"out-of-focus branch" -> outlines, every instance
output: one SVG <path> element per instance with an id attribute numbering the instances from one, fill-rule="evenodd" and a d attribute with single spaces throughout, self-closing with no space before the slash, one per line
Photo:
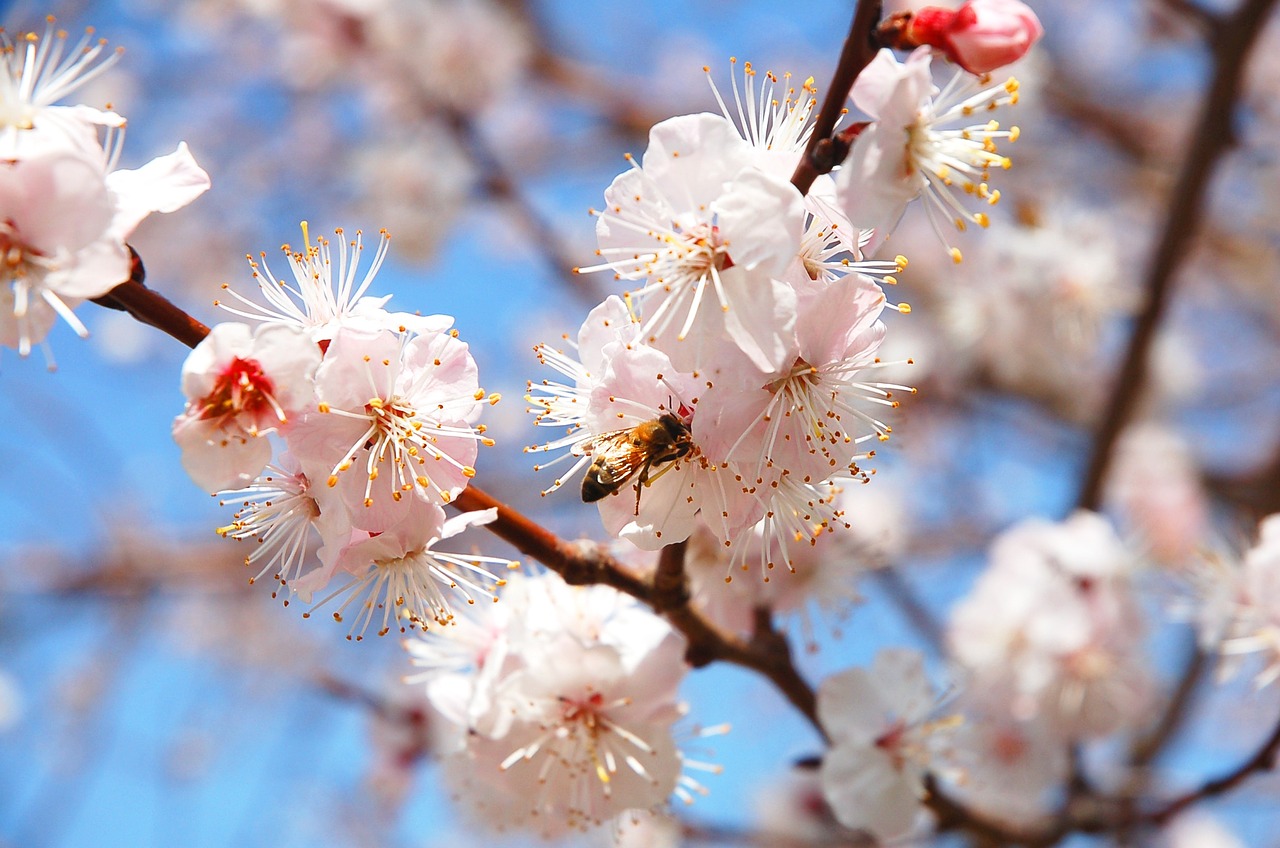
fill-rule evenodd
<path id="1" fill-rule="evenodd" d="M 1195 0 L 1158 0 L 1160 5 L 1195 24 L 1211 34 L 1216 33 L 1224 24 L 1223 15 Z"/>
<path id="2" fill-rule="evenodd" d="M 939 656 L 946 656 L 946 649 L 943 628 L 931 610 L 929 610 L 902 576 L 894 567 L 873 570 L 869 576 L 884 590 L 890 602 L 897 607 L 904 617 L 933 652 Z"/>
<path id="3" fill-rule="evenodd" d="M 562 239 L 546 218 L 527 198 L 471 117 L 460 111 L 448 111 L 441 116 L 481 175 L 481 186 L 485 194 L 503 204 L 518 220 L 536 251 L 545 261 L 552 273 L 568 282 L 567 289 L 593 306 L 596 298 L 583 284 L 581 277 L 569 273 L 577 264 L 562 247 Z"/>
<path id="4" fill-rule="evenodd" d="M 1254 754 L 1235 768 L 1220 777 L 1207 781 L 1198 788 L 1174 799 L 1158 810 L 1145 816 L 1144 820 L 1156 825 L 1166 824 L 1184 810 L 1203 800 L 1226 793 L 1240 784 L 1255 773 L 1274 770 L 1280 750 L 1280 721 L 1278 721 L 1268 737 Z"/>
<path id="5" fill-rule="evenodd" d="M 874 31 L 880 16 L 881 4 L 878 0 L 858 0 L 850 29 L 805 150 L 790 181 L 805 195 L 816 178 L 831 171 L 848 153 L 849 141 L 832 137 L 835 127 L 844 110 L 844 105 L 857 77 L 875 56 Z"/>
<path id="6" fill-rule="evenodd" d="M 1096 435 L 1078 504 L 1083 509 L 1097 509 L 1101 504 L 1103 486 L 1119 436 L 1137 409 L 1146 381 L 1151 348 L 1162 317 L 1170 299 L 1174 274 L 1189 250 L 1203 214 L 1204 199 L 1217 164 L 1233 142 L 1232 121 L 1239 97 L 1246 60 L 1277 0 L 1245 0 L 1235 12 L 1225 18 L 1209 40 L 1213 63 L 1212 79 L 1203 100 L 1196 129 L 1174 187 L 1169 210 L 1145 281 L 1146 303 L 1138 319 Z"/>

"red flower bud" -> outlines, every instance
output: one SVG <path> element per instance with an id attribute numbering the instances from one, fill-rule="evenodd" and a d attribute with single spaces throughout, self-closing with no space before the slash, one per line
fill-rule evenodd
<path id="1" fill-rule="evenodd" d="M 1033 11 L 1020 0 L 969 0 L 955 10 L 938 7 L 924 7 L 913 13 L 905 28 L 906 40 L 914 44 L 929 44 L 945 53 L 948 57 L 970 73 L 981 74 L 995 70 L 1019 60 L 1043 34 L 1043 28 Z"/>

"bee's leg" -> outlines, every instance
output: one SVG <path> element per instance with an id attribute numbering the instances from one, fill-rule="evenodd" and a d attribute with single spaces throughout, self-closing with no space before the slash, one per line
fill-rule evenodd
<path id="1" fill-rule="evenodd" d="M 636 492 L 636 502 L 634 515 L 638 516 L 639 512 L 640 500 L 642 488 L 648 486 L 650 482 L 649 472 L 652 466 L 652 461 L 646 461 L 641 469 L 634 487 Z M 651 479 L 656 479 L 663 472 L 659 472 L 660 473 Z"/>

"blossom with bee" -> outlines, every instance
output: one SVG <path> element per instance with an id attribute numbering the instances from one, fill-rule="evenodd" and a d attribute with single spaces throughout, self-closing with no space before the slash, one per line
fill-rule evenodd
<path id="1" fill-rule="evenodd" d="M 700 449 L 699 396 L 702 387 L 693 375 L 679 371 L 664 352 L 642 342 L 643 327 L 620 298 L 611 297 L 591 312 L 578 337 L 582 361 L 546 345 L 537 348 L 540 360 L 573 380 L 573 384 L 544 381 L 538 389 L 531 385 L 528 398 L 542 426 L 568 427 L 565 436 L 528 449 L 541 452 L 567 448 L 569 452 L 543 467 L 576 458 L 570 470 L 559 475 L 546 492 L 555 491 L 582 468 L 590 475 L 582 491 L 598 504 L 606 528 L 612 535 L 628 538 L 643 548 L 654 549 L 689 537 L 700 511 L 722 540 L 729 541 L 762 517 L 765 507 L 736 468 L 708 456 Z"/>

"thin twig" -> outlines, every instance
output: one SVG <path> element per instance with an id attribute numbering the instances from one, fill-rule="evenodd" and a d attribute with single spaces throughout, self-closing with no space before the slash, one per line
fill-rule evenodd
<path id="1" fill-rule="evenodd" d="M 873 570 L 869 576 L 881 586 L 891 603 L 895 605 L 935 655 L 946 656 L 945 638 L 942 627 L 934 615 L 919 598 L 897 569 L 890 567 Z"/>
<path id="2" fill-rule="evenodd" d="M 1170 199 L 1171 205 L 1145 281 L 1146 305 L 1139 316 L 1097 433 L 1078 502 L 1080 508 L 1096 510 L 1101 505 L 1102 491 L 1119 436 L 1139 405 L 1146 380 L 1152 344 L 1171 295 L 1174 275 L 1190 249 L 1204 210 L 1204 198 L 1217 165 L 1234 140 L 1232 125 L 1246 61 L 1276 0 L 1247 0 L 1212 33 L 1213 78 L 1204 96 L 1196 128 Z"/>
<path id="3" fill-rule="evenodd" d="M 1274 770 L 1280 749 L 1280 721 L 1278 721 L 1268 737 L 1253 755 L 1233 769 L 1220 777 L 1207 781 L 1198 788 L 1175 799 L 1156 811 L 1144 817 L 1144 821 L 1157 825 L 1165 824 L 1189 807 L 1203 800 L 1220 795 L 1234 788 L 1257 772 Z"/>
<path id="4" fill-rule="evenodd" d="M 835 70 L 816 120 L 811 137 L 792 177 L 791 181 L 802 194 L 806 194 L 817 177 L 830 172 L 848 153 L 848 143 L 833 138 L 834 129 L 845 108 L 845 103 L 857 77 L 876 55 L 873 35 L 880 16 L 881 4 L 878 0 L 859 0 Z"/>

